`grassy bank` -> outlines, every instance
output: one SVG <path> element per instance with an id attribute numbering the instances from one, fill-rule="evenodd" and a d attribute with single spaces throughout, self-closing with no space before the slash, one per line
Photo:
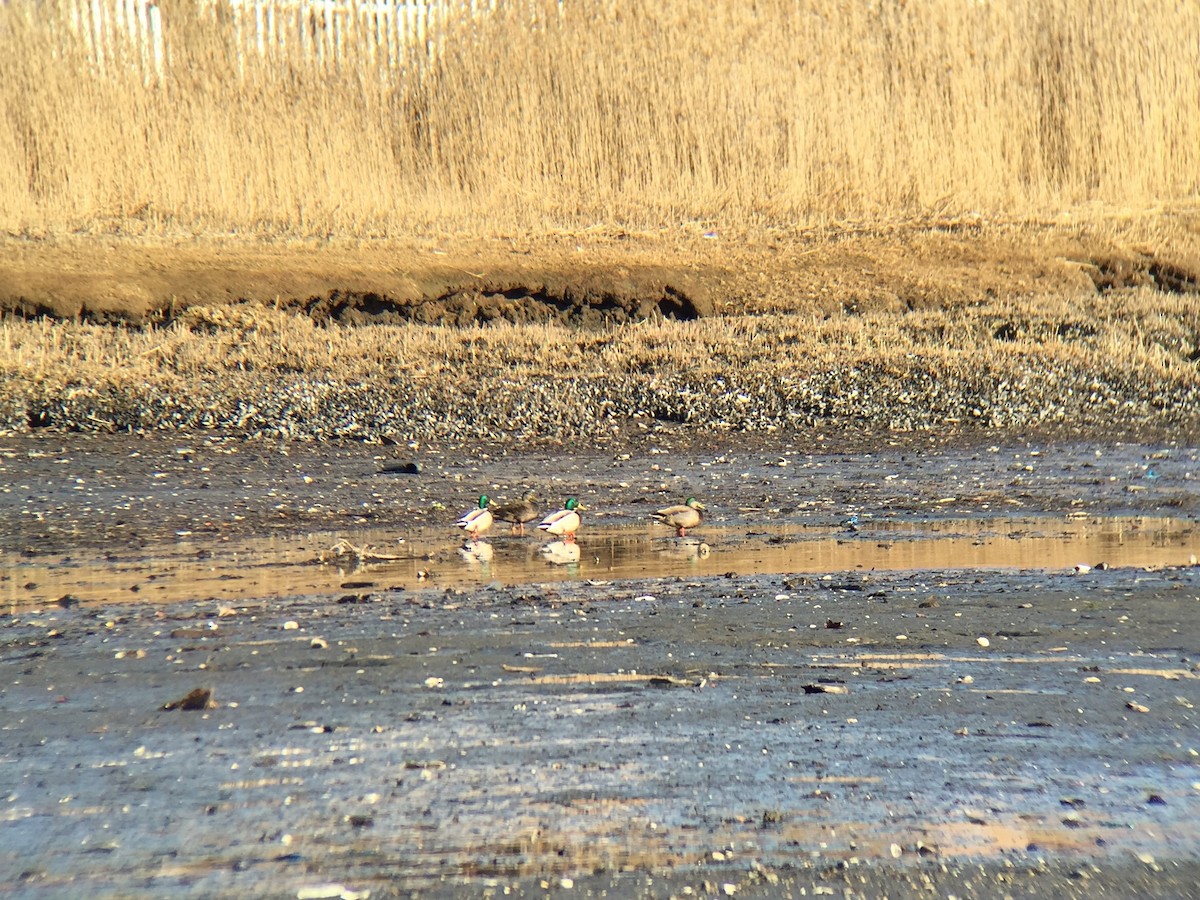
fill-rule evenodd
<path id="1" fill-rule="evenodd" d="M 22 234 L 97 233 L 309 235 L 572 229 L 603 223 L 650 227 L 816 223 L 980 211 L 1021 217 L 1084 204 L 1146 208 L 1161 200 L 1194 197 L 1200 182 L 1200 52 L 1192 6 L 1170 0 L 1040 0 L 1031 4 L 945 0 L 859 4 L 829 0 L 620 4 L 605 0 L 517 0 L 483 12 L 487 4 L 442 0 L 433 19 L 399 48 L 374 5 L 345 0 L 335 34 L 304 4 L 231 5 L 163 3 L 154 46 L 111 21 L 98 41 L 88 18 L 105 3 L 56 2 L 0 4 L 0 35 L 11 51 L 0 62 L 0 230 Z"/>
<path id="2" fill-rule="evenodd" d="M 218 428 L 293 439 L 380 438 L 518 443 L 589 440 L 628 428 L 687 425 L 710 431 L 811 433 L 814 429 L 884 431 L 987 429 L 1006 434 L 1050 425 L 1080 431 L 1196 433 L 1200 422 L 1200 311 L 1184 298 L 1138 289 L 1085 304 L 1048 300 L 999 302 L 987 307 L 831 316 L 769 315 L 630 325 L 598 332 L 543 325 L 459 329 L 421 326 L 319 327 L 307 318 L 256 307 L 193 308 L 167 328 L 136 330 L 63 322 L 6 320 L 0 327 L 0 422 L 7 431 L 39 427 L 99 430 Z"/>

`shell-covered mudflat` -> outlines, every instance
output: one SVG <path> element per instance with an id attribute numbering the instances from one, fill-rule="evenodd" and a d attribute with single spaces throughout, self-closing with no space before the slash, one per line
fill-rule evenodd
<path id="1" fill-rule="evenodd" d="M 1050 890 L 1067 897 L 1098 884 L 1127 895 L 1185 896 L 1197 873 L 1196 688 L 1200 650 L 1191 627 L 1200 598 L 1195 522 L 1198 451 L 1173 445 L 1019 445 L 829 453 L 786 447 L 679 447 L 488 459 L 419 447 L 417 473 L 387 472 L 391 452 L 361 445 L 293 446 L 186 436 L 167 440 L 42 434 L 3 442 L 3 592 L 0 754 L 10 775 L 0 867 L 26 888 L 58 893 L 344 896 L 607 890 L 626 895 L 864 892 L 906 896 Z M 483 493 L 511 494 L 578 495 L 590 509 L 575 561 L 545 559 L 542 536 L 485 535 L 490 553 L 463 554 L 454 519 Z M 650 512 L 690 493 L 705 497 L 704 556 L 651 522 Z M 635 549 L 664 575 L 630 574 Z M 788 562 L 815 547 L 831 549 L 826 561 Z M 202 689 L 205 704 L 163 709 Z M 1077 538 L 1082 559 L 1050 552 Z"/>

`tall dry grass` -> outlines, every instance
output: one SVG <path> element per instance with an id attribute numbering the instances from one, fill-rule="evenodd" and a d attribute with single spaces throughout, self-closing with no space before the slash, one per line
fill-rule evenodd
<path id="1" fill-rule="evenodd" d="M 945 0 L 853 2 L 842 0 L 677 0 L 662 4 L 582 0 L 519 0 L 489 5 L 468 0 L 444 0 L 445 20 L 397 66 L 363 16 L 348 16 L 340 54 L 317 55 L 311 41 L 298 40 L 302 4 L 271 2 L 282 38 L 265 42 L 225 0 L 163 4 L 161 72 L 132 41 L 113 40 L 100 63 L 85 31 L 73 26 L 74 0 L 0 4 L 0 230 L 41 233 L 71 229 L 385 235 L 399 231 L 579 228 L 601 222 L 652 228 L 693 221 L 739 226 L 980 211 L 1017 216 L 1086 203 L 1139 206 L 1197 195 L 1200 172 L 1200 11 L 1177 0 Z"/>

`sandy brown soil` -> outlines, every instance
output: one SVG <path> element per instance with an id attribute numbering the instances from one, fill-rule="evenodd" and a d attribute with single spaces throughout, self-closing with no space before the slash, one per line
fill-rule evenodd
<path id="1" fill-rule="evenodd" d="M 0 241 L 0 311 L 137 322 L 169 315 L 183 307 L 243 300 L 303 308 L 315 316 L 367 322 L 428 301 L 505 294 L 509 300 L 527 296 L 568 307 L 573 299 L 626 307 L 633 317 L 660 305 L 669 316 L 758 311 L 903 310 L 986 303 L 997 298 L 1046 294 L 1064 296 L 1148 284 L 1170 292 L 1200 291 L 1200 216 L 1190 211 L 1094 224 L 1044 223 L 1001 224 L 978 221 L 929 222 L 873 228 L 743 234 L 684 231 L 659 234 L 600 231 L 574 235 L 482 239 L 450 236 L 380 242 L 267 242 L 214 238 L 173 240 L 112 236 Z M 416 319 L 462 322 L 461 304 L 447 321 L 427 310 Z"/>
<path id="2" fill-rule="evenodd" d="M 0 864 L 10 891 L 40 895 L 427 896 L 815 896 L 1193 897 L 1200 866 L 1195 629 L 1200 569 L 1012 570 L 837 571 L 803 576 L 742 571 L 667 578 L 592 578 L 454 587 L 347 568 L 337 588 L 222 602 L 203 593 L 168 605 L 153 603 L 157 550 L 176 538 L 227 556 L 231 545 L 316 527 L 349 534 L 367 524 L 444 530 L 448 550 L 460 540 L 448 522 L 482 489 L 508 495 L 525 485 L 586 498 L 592 523 L 635 518 L 684 490 L 704 496 L 722 533 L 753 533 L 769 520 L 837 528 L 848 509 L 874 521 L 1025 514 L 1061 522 L 1068 512 L 1195 515 L 1199 471 L 1194 447 L 1064 443 L 818 453 L 788 444 L 650 447 L 550 456 L 423 450 L 417 474 L 383 472 L 394 460 L 365 445 L 284 446 L 239 440 L 40 434 L 5 438 L 0 504 L 9 614 L 0 621 L 0 757 L 9 776 Z M 79 604 L 46 595 L 21 569 L 52 556 L 61 567 L 102 572 L 106 558 L 146 562 L 140 589 Z M 213 689 L 213 709 L 160 709 L 198 687 Z M 844 540 L 875 542 L 870 524 Z"/>

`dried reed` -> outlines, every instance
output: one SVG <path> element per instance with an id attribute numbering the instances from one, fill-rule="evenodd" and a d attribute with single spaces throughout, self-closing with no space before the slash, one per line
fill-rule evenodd
<path id="1" fill-rule="evenodd" d="M 400 232 L 578 229 L 601 221 L 656 228 L 690 222 L 739 226 L 980 211 L 1020 216 L 1087 203 L 1149 207 L 1159 200 L 1192 197 L 1200 184 L 1200 49 L 1194 5 L 1170 0 L 1040 0 L 1028 4 L 981 0 L 851 3 L 834 0 L 680 0 L 667 4 L 627 4 L 604 0 L 518 0 L 496 4 L 443 0 L 415 40 L 379 23 L 381 3 L 347 0 L 337 34 L 316 31 L 309 3 L 197 3 L 164 4 L 155 45 L 81 27 L 78 1 L 0 4 L 0 98 L 0 229 L 13 233 L 101 232 L 395 235 Z"/>

